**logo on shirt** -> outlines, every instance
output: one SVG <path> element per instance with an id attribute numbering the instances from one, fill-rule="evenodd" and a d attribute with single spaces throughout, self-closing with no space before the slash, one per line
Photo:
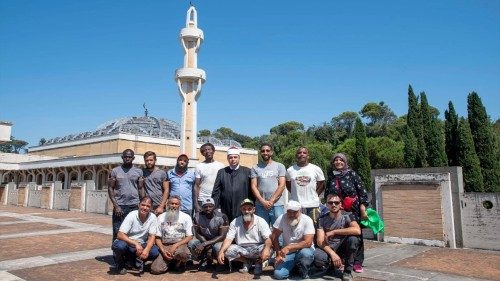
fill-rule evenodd
<path id="1" fill-rule="evenodd" d="M 306 175 L 302 175 L 304 176 L 299 176 L 295 177 L 295 179 L 296 183 L 300 186 L 307 186 L 311 181 L 311 177 Z"/>

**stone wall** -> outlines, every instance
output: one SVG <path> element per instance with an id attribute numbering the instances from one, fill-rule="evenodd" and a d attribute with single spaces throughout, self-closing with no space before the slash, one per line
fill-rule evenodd
<path id="1" fill-rule="evenodd" d="M 69 210 L 69 204 L 71 191 L 69 190 L 55 190 L 54 195 L 54 200 L 53 209 L 65 210 Z"/>
<path id="2" fill-rule="evenodd" d="M 87 197 L 86 212 L 99 213 L 103 214 L 107 214 L 107 210 L 108 208 L 107 204 L 108 200 L 108 195 L 107 191 L 87 191 Z"/>
<path id="3" fill-rule="evenodd" d="M 472 248 L 500 250 L 500 193 L 464 193 L 461 199 L 463 235 L 464 247 Z"/>

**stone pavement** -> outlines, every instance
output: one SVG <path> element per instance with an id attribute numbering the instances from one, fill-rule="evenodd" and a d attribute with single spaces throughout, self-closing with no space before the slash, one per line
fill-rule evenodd
<path id="1" fill-rule="evenodd" d="M 219 279 L 220 280 L 271 280 L 272 267 L 267 267 L 261 277 L 255 277 L 251 274 L 229 273 L 199 272 L 192 268 L 183 273 L 168 273 L 156 277 L 146 272 L 140 277 L 132 271 L 123 276 L 112 275 L 108 272 L 112 261 L 110 246 L 111 240 L 111 217 L 105 215 L 24 207 L 0 205 L 0 281 L 15 280 L 133 280 L 169 280 L 184 281 Z M 414 281 L 437 280 L 500 280 L 500 252 L 493 251 L 462 249 L 448 249 L 367 241 L 366 248 L 365 271 L 360 274 L 354 273 L 354 280 L 402 280 Z M 328 275 L 311 279 L 341 280 Z"/>

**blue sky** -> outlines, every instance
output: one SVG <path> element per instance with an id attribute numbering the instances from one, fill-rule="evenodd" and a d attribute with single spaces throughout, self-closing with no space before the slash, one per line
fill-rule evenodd
<path id="1" fill-rule="evenodd" d="M 198 11 L 198 22 L 206 37 L 199 54 L 199 67 L 207 71 L 207 79 L 198 103 L 198 129 L 216 129 L 223 126 L 251 136 L 266 134 L 272 126 L 291 120 L 299 121 L 308 126 L 327 121 L 345 111 L 359 111 L 365 103 L 384 101 L 398 116 L 407 113 L 407 88 L 410 83 L 416 92 L 425 91 L 430 104 L 439 109 L 442 114 L 452 100 L 459 115 L 467 116 L 466 97 L 470 91 L 477 91 L 493 121 L 500 117 L 500 1 L 343 1 L 193 1 Z M 177 36 L 184 25 L 189 1 L 46 1 L 0 0 L 0 120 L 13 122 L 12 135 L 36 145 L 41 137 L 49 138 L 92 130 L 102 123 L 119 117 L 143 115 L 142 103 L 147 103 L 150 115 L 180 121 L 180 98 L 173 78 L 175 69 L 182 67 L 183 53 Z"/>

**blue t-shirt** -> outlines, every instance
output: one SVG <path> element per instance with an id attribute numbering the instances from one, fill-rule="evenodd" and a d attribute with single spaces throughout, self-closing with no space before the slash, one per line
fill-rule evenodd
<path id="1" fill-rule="evenodd" d="M 175 168 L 169 170 L 167 174 L 170 184 L 169 197 L 176 195 L 181 198 L 181 211 L 191 211 L 193 208 L 193 195 L 194 191 L 195 175 L 193 171 L 187 170 L 184 174 L 180 175 L 176 174 Z"/>

